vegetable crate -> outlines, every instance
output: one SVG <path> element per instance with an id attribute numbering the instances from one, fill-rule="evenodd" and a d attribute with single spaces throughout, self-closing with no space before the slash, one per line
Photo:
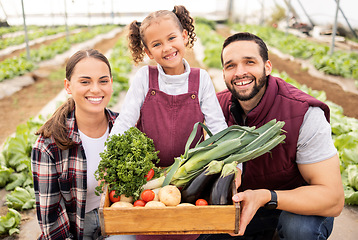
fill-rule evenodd
<path id="1" fill-rule="evenodd" d="M 193 206 L 154 208 L 137 207 L 129 208 L 110 208 L 110 202 L 107 188 L 101 196 L 101 201 L 99 210 L 101 229 L 103 235 L 119 235 L 123 234 L 136 235 L 184 234 L 221 233 L 238 233 L 238 229 L 240 209 L 240 206 L 237 202 L 232 205 L 219 205 L 197 206 Z"/>

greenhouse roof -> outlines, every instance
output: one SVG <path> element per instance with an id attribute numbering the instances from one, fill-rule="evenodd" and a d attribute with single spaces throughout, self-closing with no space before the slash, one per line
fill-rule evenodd
<path id="1" fill-rule="evenodd" d="M 68 24 L 97 24 L 103 22 L 126 23 L 135 19 L 140 20 L 148 13 L 156 10 L 163 9 L 172 10 L 174 5 L 184 5 L 194 15 L 201 15 L 226 19 L 230 1 L 232 4 L 233 16 L 242 21 L 243 18 L 247 21 L 255 23 L 261 19 L 269 17 L 276 4 L 277 4 L 287 9 L 287 3 L 290 3 L 301 22 L 310 23 L 310 20 L 319 25 L 333 24 L 336 11 L 336 3 L 338 0 L 235 0 L 152 0 L 137 0 L 131 1 L 109 0 L 36 0 L 26 1 L 0 0 L 0 20 L 5 20 L 11 25 L 19 25 L 23 23 L 21 2 L 23 1 L 27 24 L 42 25 L 45 23 L 49 25 L 63 24 L 64 19 L 65 7 L 68 17 Z M 347 24 L 347 20 L 354 28 L 358 28 L 358 16 L 356 12 L 358 9 L 358 0 L 339 0 L 341 10 L 338 15 L 338 23 Z"/>

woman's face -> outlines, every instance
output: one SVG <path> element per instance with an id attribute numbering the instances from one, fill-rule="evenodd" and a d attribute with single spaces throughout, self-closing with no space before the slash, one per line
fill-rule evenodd
<path id="1" fill-rule="evenodd" d="M 113 91 L 112 86 L 113 81 L 110 74 L 110 71 L 107 65 L 102 61 L 91 57 L 87 57 L 78 62 L 75 67 L 72 75 L 70 80 L 65 79 L 65 89 L 70 95 L 71 93 L 76 105 L 76 113 L 83 114 L 95 114 L 99 113 L 103 114 L 105 108 L 109 102 Z"/>

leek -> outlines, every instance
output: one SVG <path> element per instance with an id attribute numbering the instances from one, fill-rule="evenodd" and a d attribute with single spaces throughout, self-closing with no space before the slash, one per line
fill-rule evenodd
<path id="1" fill-rule="evenodd" d="M 252 127 L 244 127 L 235 125 L 227 128 L 216 134 L 212 135 L 202 123 L 195 124 L 186 145 L 185 153 L 179 157 L 175 159 L 175 161 L 164 174 L 165 178 L 163 186 L 171 184 L 181 187 L 185 187 L 190 181 L 201 173 L 213 161 L 222 161 L 225 165 L 235 162 L 234 164 L 245 162 L 258 157 L 268 152 L 284 141 L 285 137 L 283 127 L 285 122 L 281 121 L 276 121 L 275 119 L 258 128 Z M 196 133 L 199 125 L 206 129 L 210 137 L 201 143 L 196 143 L 195 148 L 189 149 Z"/>

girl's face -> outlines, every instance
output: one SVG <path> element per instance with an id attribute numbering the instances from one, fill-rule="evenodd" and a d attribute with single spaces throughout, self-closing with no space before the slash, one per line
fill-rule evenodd
<path id="1" fill-rule="evenodd" d="M 70 80 L 65 79 L 65 89 L 70 95 L 71 93 L 76 105 L 76 114 L 103 114 L 105 108 L 109 102 L 111 95 L 113 91 L 112 86 L 113 81 L 111 77 L 109 68 L 105 63 L 100 60 L 91 57 L 87 57 L 78 62 L 75 67 L 72 75 Z"/>
<path id="2" fill-rule="evenodd" d="M 188 35 L 186 30 L 181 31 L 175 22 L 170 18 L 161 18 L 153 22 L 147 28 L 144 33 L 146 45 L 145 51 L 150 59 L 154 59 L 157 63 L 161 65 L 166 74 L 171 75 L 178 75 L 184 73 L 184 66 L 182 60 L 184 56 L 185 52 L 186 45 L 188 42 Z"/>

